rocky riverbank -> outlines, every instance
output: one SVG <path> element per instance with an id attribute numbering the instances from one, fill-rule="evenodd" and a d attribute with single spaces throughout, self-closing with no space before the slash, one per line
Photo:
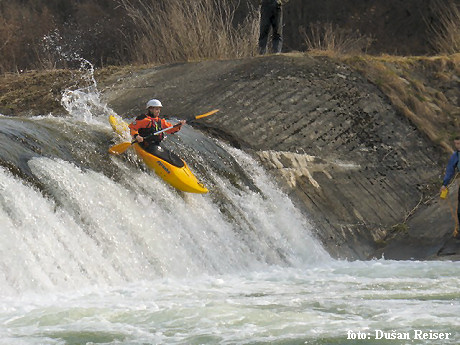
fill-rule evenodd
<path id="1" fill-rule="evenodd" d="M 449 138 L 459 127 L 459 57 L 455 56 L 429 61 L 428 57 L 412 61 L 380 60 L 372 63 L 364 59 L 338 59 L 300 54 L 279 55 L 227 61 L 210 61 L 162 66 L 104 76 L 99 82 L 107 102 L 119 115 L 130 117 L 142 111 L 146 100 L 153 97 L 161 99 L 164 105 L 163 113 L 183 118 L 219 107 L 221 113 L 195 124 L 208 132 L 252 153 L 273 175 L 302 211 L 310 216 L 316 227 L 316 235 L 335 258 L 366 259 L 383 256 L 388 259 L 459 259 L 460 242 L 451 238 L 454 224 L 448 202 L 439 200 L 437 193 L 448 157 Z M 451 203 L 455 206 L 455 196 L 451 193 Z M 373 70 L 369 65 L 380 66 Z"/>

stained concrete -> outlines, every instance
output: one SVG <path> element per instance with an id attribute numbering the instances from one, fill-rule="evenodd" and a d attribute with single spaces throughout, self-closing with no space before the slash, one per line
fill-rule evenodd
<path id="1" fill-rule="evenodd" d="M 120 116 L 131 117 L 141 112 L 146 101 L 151 98 L 160 98 L 164 106 L 162 113 L 184 119 L 219 107 L 219 114 L 198 121 L 193 125 L 250 153 L 259 160 L 296 204 L 315 224 L 315 234 L 332 256 L 344 259 L 367 259 L 383 256 L 388 259 L 457 259 L 460 252 L 460 241 L 452 240 L 453 221 L 447 204 L 440 201 L 437 196 L 441 176 L 447 159 L 446 154 L 430 141 L 403 115 L 397 112 L 385 95 L 374 85 L 346 65 L 321 57 L 291 54 L 260 57 L 228 61 L 209 61 L 169 65 L 143 70 L 124 77 L 106 81 L 104 95 L 109 104 Z"/>

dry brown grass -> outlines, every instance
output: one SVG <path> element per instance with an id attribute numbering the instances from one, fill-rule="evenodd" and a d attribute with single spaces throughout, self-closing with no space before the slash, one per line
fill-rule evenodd
<path id="1" fill-rule="evenodd" d="M 34 11 L 28 7 L 20 6 L 22 4 L 12 3 L 0 3 L 0 73 L 18 70 L 18 66 L 22 66 L 29 65 L 34 67 L 38 67 L 36 63 L 39 52 L 37 46 L 38 37 L 45 35 L 52 28 L 52 18 L 50 13 L 45 9 L 38 11 Z"/>
<path id="2" fill-rule="evenodd" d="M 9 115 L 24 114 L 31 115 L 42 114 L 46 114 L 62 108 L 60 104 L 61 93 L 67 87 L 72 86 L 72 72 L 68 70 L 54 70 L 50 71 L 29 71 L 25 73 L 7 73 L 0 76 L 0 113 Z"/>
<path id="3" fill-rule="evenodd" d="M 426 57 L 363 56 L 343 57 L 343 61 L 355 68 L 381 89 L 388 97 L 398 111 L 409 119 L 421 132 L 426 134 L 428 138 L 448 151 L 452 150 L 451 142 L 453 137 L 459 133 L 460 127 L 460 91 L 457 86 L 460 69 L 460 53 L 448 56 Z"/>
<path id="4" fill-rule="evenodd" d="M 433 2 L 433 12 L 436 16 L 436 20 L 432 22 L 427 20 L 430 34 L 430 42 L 437 52 L 443 54 L 452 54 L 460 52 L 460 5 L 452 1 L 443 1 L 437 0 Z"/>
<path id="5" fill-rule="evenodd" d="M 62 92 L 66 89 L 74 89 L 87 86 L 88 81 L 85 71 L 81 71 L 65 69 L 55 69 L 51 70 L 35 70 L 22 73 L 8 73 L 0 74 L 0 114 L 11 115 L 32 115 L 53 113 L 58 114 L 65 113 L 61 103 Z M 123 76 L 134 71 L 138 71 L 148 66 L 111 66 L 106 68 L 96 69 L 95 75 L 98 85 L 103 87 L 106 80 L 108 80 L 110 85 L 121 76 Z"/>
<path id="6" fill-rule="evenodd" d="M 310 23 L 308 32 L 304 27 L 300 28 L 300 33 L 304 40 L 308 51 L 325 51 L 336 55 L 351 54 L 358 54 L 365 53 L 371 44 L 373 39 L 367 36 L 361 34 L 357 31 L 346 30 L 336 26 L 331 23 Z"/>
<path id="7" fill-rule="evenodd" d="M 258 29 L 258 13 L 254 7 L 244 21 L 238 25 L 234 24 L 236 7 L 230 0 L 196 0 L 192 1 L 172 0 L 163 3 L 151 0 L 142 0 L 134 6 L 130 0 L 119 0 L 134 23 L 136 30 L 136 37 L 130 48 L 135 54 L 132 60 L 138 63 L 162 63 L 180 61 L 192 61 L 204 59 L 211 59 L 234 58 L 252 56 L 256 53 Z"/>

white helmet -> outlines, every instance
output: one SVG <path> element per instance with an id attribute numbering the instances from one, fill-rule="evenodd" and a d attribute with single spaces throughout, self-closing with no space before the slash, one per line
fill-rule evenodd
<path id="1" fill-rule="evenodd" d="M 156 99 L 152 99 L 147 102 L 146 106 L 147 110 L 149 107 L 162 107 L 162 105 L 160 101 Z"/>

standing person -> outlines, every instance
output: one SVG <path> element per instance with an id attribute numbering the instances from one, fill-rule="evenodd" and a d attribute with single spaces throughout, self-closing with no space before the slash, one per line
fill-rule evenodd
<path id="1" fill-rule="evenodd" d="M 447 165 L 446 172 L 441 189 L 441 193 L 447 189 L 447 187 L 456 174 L 456 171 L 460 173 L 460 136 L 457 136 L 454 140 L 455 152 L 451 156 L 449 160 Z M 457 213 L 457 217 L 456 230 L 454 236 L 458 238 L 458 227 L 460 223 L 460 185 L 459 187 L 458 194 Z"/>
<path id="2" fill-rule="evenodd" d="M 259 48 L 259 53 L 262 55 L 266 53 L 267 47 L 267 43 L 270 30 L 272 28 L 272 37 L 273 53 L 280 53 L 282 49 L 282 28 L 283 24 L 282 21 L 283 17 L 282 12 L 282 6 L 289 1 L 287 0 L 259 0 L 260 10 L 260 25 Z"/>
<path id="3" fill-rule="evenodd" d="M 167 161 L 172 164 L 180 167 L 184 164 L 181 159 L 176 155 L 160 146 L 161 141 L 165 138 L 165 133 L 172 134 L 180 130 L 182 125 L 186 123 L 186 120 L 181 120 L 178 125 L 174 126 L 166 120 L 159 117 L 162 106 L 161 102 L 155 98 L 147 102 L 146 107 L 147 110 L 146 114 L 139 115 L 129 126 L 130 130 L 130 133 L 143 149 L 154 155 Z M 168 127 L 174 127 L 166 131 L 157 135 L 152 134 Z"/>

